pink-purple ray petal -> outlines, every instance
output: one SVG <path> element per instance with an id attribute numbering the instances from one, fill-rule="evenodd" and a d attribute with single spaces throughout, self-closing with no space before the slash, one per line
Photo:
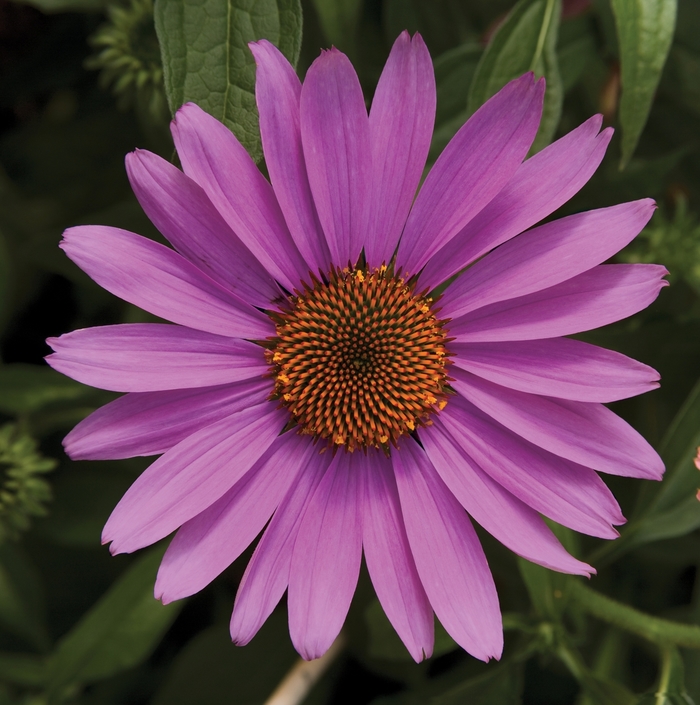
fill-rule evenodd
<path id="1" fill-rule="evenodd" d="M 81 382 L 98 388 L 121 392 L 144 392 L 212 386 L 231 383 L 262 376 L 269 371 L 260 347 L 247 341 L 224 337 L 175 325 L 147 323 L 143 324 L 126 324 L 80 329 L 46 341 L 55 352 L 45 359 L 55 369 Z"/>
<path id="2" fill-rule="evenodd" d="M 457 398 L 451 401 L 434 423 L 445 428 L 464 453 L 470 457 L 494 480 L 530 507 L 559 523 L 577 531 L 602 538 L 615 538 L 618 534 L 611 526 L 625 521 L 612 494 L 595 471 L 552 454 L 515 435 L 465 400 Z"/>
<path id="3" fill-rule="evenodd" d="M 368 265 L 374 268 L 391 259 L 398 242 L 416 193 L 428 154 L 434 125 L 436 101 L 435 77 L 430 55 L 420 35 L 416 34 L 412 40 L 405 30 L 396 40 L 378 83 L 373 99 L 369 117 L 372 168 L 371 213 L 365 241 L 365 253 Z"/>
<path id="4" fill-rule="evenodd" d="M 309 180 L 319 218 L 325 233 L 332 260 L 338 266 L 354 265 L 364 244 L 368 221 L 371 180 L 371 158 L 369 122 L 360 84 L 354 69 L 346 56 L 333 48 L 316 59 L 308 70 L 301 92 L 301 136 Z"/>
<path id="5" fill-rule="evenodd" d="M 103 288 L 122 299 L 166 320 L 198 330 L 231 337 L 264 339 L 274 334 L 274 326 L 269 318 L 203 273 L 200 269 L 176 252 L 160 244 L 125 230 L 104 226 L 78 226 L 65 231 L 60 246 L 75 263 Z"/>
<path id="6" fill-rule="evenodd" d="M 74 460 L 105 460 L 162 454 L 198 430 L 238 411 L 261 404 L 270 394 L 273 385 L 269 379 L 256 378 L 229 385 L 153 392 L 129 393 L 99 408 L 78 424 L 63 441 L 66 453 Z"/>
<path id="7" fill-rule="evenodd" d="M 606 208 L 579 213 L 539 226 L 507 242 L 474 264 L 445 290 L 441 303 L 441 316 L 455 318 L 490 304 L 522 296 L 554 286 L 590 269 L 611 257 L 630 242 L 642 229 L 650 219 L 656 207 L 652 199 L 643 199 Z"/>
<path id="8" fill-rule="evenodd" d="M 237 412 L 192 434 L 155 461 L 131 486 L 112 513 L 103 530 L 103 543 L 111 543 L 110 549 L 113 554 L 131 552 L 160 540 L 213 504 L 247 472 L 274 441 L 287 421 L 287 415 L 267 401 L 260 405 Z"/>
<path id="9" fill-rule="evenodd" d="M 434 425 L 428 429 L 421 429 L 419 435 L 429 459 L 449 489 L 474 520 L 499 541 L 515 553 L 533 562 L 557 571 L 588 576 L 596 572 L 592 567 L 574 558 L 566 551 L 539 514 L 509 492 L 482 470 L 474 460 L 464 453 L 442 425 Z"/>
<path id="10" fill-rule="evenodd" d="M 300 473 L 304 471 L 316 449 L 304 438 L 291 431 L 274 440 L 266 452 L 245 475 L 218 500 L 181 526 L 167 549 L 160 567 L 155 587 L 155 596 L 166 604 L 191 595 L 203 589 L 234 561 L 248 546 L 263 528 Z"/>
<path id="11" fill-rule="evenodd" d="M 418 575 L 406 534 L 397 488 L 390 460 L 377 451 L 370 450 L 361 469 L 364 473 L 365 495 L 362 503 L 362 527 L 365 561 L 378 598 L 388 618 L 413 658 L 417 663 L 432 655 L 434 640 L 434 627 L 433 612 Z"/>
<path id="12" fill-rule="evenodd" d="M 311 192 L 302 148 L 300 125 L 300 106 L 301 84 L 293 68 L 281 52 L 266 39 L 249 45 L 256 62 L 256 97 L 260 118 L 260 129 L 265 159 L 275 193 L 292 237 L 302 256 L 315 274 L 320 270 L 327 272 L 330 265 L 330 255 L 318 217 Z"/>
<path id="13" fill-rule="evenodd" d="M 419 290 L 425 287 L 434 288 L 489 251 L 545 218 L 576 194 L 591 177 L 602 160 L 614 130 L 608 128 L 598 135 L 603 116 L 596 115 L 566 135 L 522 163 L 503 189 L 446 245 L 436 253 L 426 265 L 419 278 Z"/>
<path id="14" fill-rule="evenodd" d="M 439 477 L 424 452 L 412 438 L 408 437 L 402 441 L 400 452 L 392 454 L 392 460 L 408 539 L 421 581 L 435 613 L 446 630 L 458 644 L 475 657 L 484 661 L 501 656 L 503 645 L 501 616 L 494 582 L 482 548 L 466 513 Z"/>
<path id="15" fill-rule="evenodd" d="M 363 500 L 362 474 L 359 465 L 365 459 L 362 455 L 341 452 L 336 455 L 315 491 L 307 503 L 294 546 L 289 575 L 288 603 L 290 635 L 296 650 L 307 660 L 317 658 L 327 651 L 337 636 L 345 620 L 359 575 L 362 551 L 361 504 Z"/>
<path id="16" fill-rule="evenodd" d="M 523 296 L 486 306 L 449 322 L 449 333 L 458 342 L 489 342 L 549 338 L 569 335 L 593 329 L 628 317 L 644 309 L 656 299 L 660 290 L 669 284 L 663 278 L 668 272 L 663 266 L 649 264 L 612 264 L 597 266 L 560 284 Z"/>
<path id="17" fill-rule="evenodd" d="M 511 82 L 482 106 L 455 135 L 436 162 L 422 186 L 407 221 L 398 250 L 396 264 L 409 274 L 416 274 L 438 250 L 447 244 L 509 181 L 529 150 L 539 125 L 544 91 L 544 81 L 535 82 L 531 73 Z"/>
<path id="18" fill-rule="evenodd" d="M 237 593 L 230 626 L 232 640 L 239 645 L 245 645 L 251 640 L 279 602 L 288 586 L 292 553 L 305 508 L 331 462 L 331 453 L 317 454 L 312 455 L 307 466 L 298 475 L 295 482 L 273 516 L 248 564 Z"/>
<path id="19" fill-rule="evenodd" d="M 664 470 L 663 462 L 646 440 L 626 422 L 601 404 L 534 395 L 506 388 L 458 369 L 452 371 L 454 379 L 451 383 L 458 393 L 507 428 L 531 442 L 555 454 L 599 471 L 622 476 L 660 480 Z"/>
<path id="20" fill-rule="evenodd" d="M 552 338 L 542 340 L 483 343 L 450 343 L 451 361 L 457 367 L 500 385 L 523 392 L 586 402 L 610 402 L 641 394 L 658 387 L 659 375 L 654 369 L 616 352 L 568 338 Z"/>
<path id="21" fill-rule="evenodd" d="M 183 256 L 219 283 L 255 306 L 265 308 L 280 295 L 279 289 L 270 275 L 232 231 L 208 198 L 200 186 L 169 162 L 148 151 L 137 150 L 126 157 L 126 167 L 132 188 L 144 211 L 156 227 Z"/>
<path id="22" fill-rule="evenodd" d="M 290 234 L 272 188 L 245 149 L 227 127 L 193 103 L 187 103 L 178 110 L 171 125 L 174 141 L 185 173 L 201 186 L 213 204 L 230 227 L 271 275 L 291 292 L 308 273 L 308 266 L 301 256 Z"/>

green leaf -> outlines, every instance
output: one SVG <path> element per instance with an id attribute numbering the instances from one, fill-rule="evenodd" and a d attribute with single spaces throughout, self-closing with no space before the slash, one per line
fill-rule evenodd
<path id="1" fill-rule="evenodd" d="M 675 506 L 686 499 L 696 489 L 700 476 L 693 460 L 700 445 L 700 381 L 692 390 L 671 424 L 660 445 L 659 451 L 666 465 L 667 470 L 660 493 L 656 496 L 653 506 L 655 510 L 663 510 Z"/>
<path id="2" fill-rule="evenodd" d="M 549 570 L 522 558 L 518 558 L 518 567 L 531 599 L 533 605 L 540 616 L 545 619 L 557 622 L 561 619 L 564 610 L 567 605 L 568 589 L 571 579 L 569 575 Z M 554 522 L 548 521 L 549 526 L 567 551 L 572 555 L 578 557 L 580 553 L 579 538 L 576 533 Z"/>
<path id="3" fill-rule="evenodd" d="M 518 558 L 518 564 L 520 572 L 527 589 L 534 608 L 541 617 L 548 620 L 556 621 L 560 620 L 566 606 L 567 584 L 570 579 L 567 575 L 551 571 L 543 567 L 530 562 L 522 558 Z"/>
<path id="4" fill-rule="evenodd" d="M 597 53 L 596 30 L 595 25 L 589 17 L 580 17 L 562 24 L 559 33 L 557 50 L 558 62 L 562 85 L 562 89 L 565 93 L 575 86 L 585 73 L 589 65 L 596 59 Z"/>
<path id="5" fill-rule="evenodd" d="M 248 705 L 264 702 L 298 658 L 290 642 L 285 612 L 278 611 L 270 617 L 250 643 L 244 647 L 238 647 L 232 644 L 227 625 L 221 624 L 213 626 L 200 633 L 178 654 L 162 687 L 153 700 L 152 705 Z"/>
<path id="6" fill-rule="evenodd" d="M 638 705 L 638 698 L 626 687 L 615 681 L 589 673 L 581 679 L 581 684 L 587 696 L 597 705 Z"/>
<path id="7" fill-rule="evenodd" d="M 616 23 L 620 54 L 622 92 L 619 111 L 622 128 L 622 152 L 621 169 L 626 165 L 634 152 L 647 119 L 655 92 L 671 45 L 676 21 L 677 0 L 611 0 Z"/>
<path id="8" fill-rule="evenodd" d="M 93 394 L 94 390 L 70 379 L 48 367 L 19 363 L 7 365 L 0 365 L 0 411 L 9 415 L 16 415 L 34 412 L 52 403 L 75 401 Z"/>
<path id="9" fill-rule="evenodd" d="M 18 2 L 32 6 L 48 14 L 67 12 L 101 12 L 107 7 L 107 0 L 17 0 Z"/>
<path id="10" fill-rule="evenodd" d="M 372 700 L 372 705 L 520 705 L 523 680 L 523 663 L 512 651 L 509 660 L 501 663 L 491 662 L 487 664 L 476 663 L 473 659 L 465 659 L 457 666 L 431 677 L 423 677 L 412 682 L 406 679 L 406 689 L 396 694 Z"/>
<path id="11" fill-rule="evenodd" d="M 562 640 L 558 646 L 557 655 L 580 684 L 585 694 L 581 701 L 584 705 L 637 705 L 637 697 L 623 685 L 601 674 L 594 673 L 589 669 L 576 648 Z"/>
<path id="12" fill-rule="evenodd" d="M 31 654 L 3 652 L 0 652 L 0 681 L 28 687 L 38 687 L 43 685 L 45 679 L 46 665 L 44 659 Z"/>
<path id="13" fill-rule="evenodd" d="M 466 118 L 466 114 L 470 86 L 479 60 L 483 52 L 482 46 L 474 43 L 465 43 L 440 55 L 434 62 L 437 96 L 436 125 L 440 125 L 461 114 L 463 123 Z"/>
<path id="14" fill-rule="evenodd" d="M 472 22 L 476 3 L 461 0 L 390 0 L 385 0 L 382 4 L 382 15 L 385 39 L 390 46 L 402 31 L 407 30 L 411 33 L 420 32 L 434 58 L 469 39 L 474 39 L 478 31 Z M 503 1 L 489 0 L 488 14 L 492 16 L 495 8 L 496 12 L 502 12 Z"/>
<path id="15" fill-rule="evenodd" d="M 700 445 L 700 381 L 692 390 L 671 424 L 660 445 L 659 452 L 666 466 L 666 472 L 661 485 L 647 485 L 641 495 L 639 504 L 631 521 L 622 531 L 619 539 L 604 546 L 589 559 L 598 566 L 602 556 L 608 561 L 637 546 L 654 541 L 686 535 L 700 526 L 700 503 L 696 496 L 700 481 L 700 473 L 693 462 Z"/>
<path id="16" fill-rule="evenodd" d="M 522 671 L 516 664 L 503 664 L 505 665 L 494 666 L 484 675 L 467 681 L 441 695 L 430 700 L 431 705 L 494 705 L 519 705 L 521 701 L 520 695 L 522 688 Z"/>
<path id="17" fill-rule="evenodd" d="M 371 658 L 413 662 L 412 658 L 395 631 L 385 614 L 378 600 L 374 599 L 367 607 L 364 614 L 365 620 L 369 634 L 369 644 L 366 654 Z M 436 619 L 435 626 L 435 640 L 433 652 L 433 656 L 436 657 L 459 648 L 440 623 Z"/>
<path id="18" fill-rule="evenodd" d="M 534 71 L 536 76 L 544 76 L 547 83 L 542 120 L 532 151 L 539 151 L 551 141 L 560 118 L 563 98 L 563 90 L 557 62 L 556 46 L 561 10 L 561 0 L 520 0 L 494 35 L 476 70 L 469 96 L 469 112 L 472 113 L 511 80 L 529 71 Z"/>
<path id="19" fill-rule="evenodd" d="M 363 0 L 313 0 L 313 4 L 317 12 L 322 29 L 327 39 L 331 44 L 344 51 L 351 51 L 354 47 L 354 42 L 362 8 Z"/>
<path id="20" fill-rule="evenodd" d="M 49 643 L 48 635 L 43 616 L 43 595 L 39 576 L 35 568 L 19 546 L 11 543 L 0 544 L 0 625 L 9 632 L 19 637 L 39 650 L 47 650 Z"/>
<path id="21" fill-rule="evenodd" d="M 262 156 L 255 96 L 255 65 L 248 47 L 249 42 L 265 38 L 277 45 L 292 64 L 296 66 L 301 44 L 302 20 L 300 0 L 157 0 L 155 7 L 156 29 L 161 48 L 166 92 L 170 108 L 173 113 L 185 102 L 193 101 L 230 128 L 257 162 Z"/>
<path id="22" fill-rule="evenodd" d="M 0 230 L 0 332 L 4 331 L 3 330 L 10 312 L 13 279 L 12 268 L 10 260 L 10 254 L 8 250 L 5 237 Z"/>
<path id="23" fill-rule="evenodd" d="M 49 693 L 55 694 L 69 685 L 87 683 L 105 678 L 137 665 L 146 659 L 182 608 L 184 600 L 164 606 L 153 597 L 153 584 L 164 550 L 162 546 L 151 550 L 137 560 L 59 643 L 49 662 L 47 676 Z"/>
<path id="24" fill-rule="evenodd" d="M 700 502 L 695 495 L 691 495 L 674 507 L 664 512 L 653 513 L 636 526 L 632 542 L 635 546 L 655 541 L 683 536 L 700 527 Z M 697 483 L 700 485 L 700 475 Z"/>
<path id="25" fill-rule="evenodd" d="M 663 87 L 666 94 L 682 104 L 697 115 L 700 115 L 700 55 L 696 52 L 682 46 L 673 45 L 670 49 L 666 71 L 669 79 L 664 78 Z"/>
<path id="26" fill-rule="evenodd" d="M 35 532 L 49 543 L 66 546 L 91 548 L 99 546 L 102 528 L 113 509 L 145 464 L 144 458 L 116 461 L 65 463 L 56 474 L 52 484 L 54 498 L 49 515 L 36 523 Z"/>
<path id="27" fill-rule="evenodd" d="M 670 646 L 665 650 L 662 662 L 662 666 L 658 691 L 663 693 L 668 696 L 681 695 L 685 694 L 685 672 L 683 660 L 680 653 L 677 648 Z"/>
<path id="28" fill-rule="evenodd" d="M 685 682 L 685 669 L 683 659 L 679 651 L 673 646 L 664 649 L 659 682 L 653 693 L 647 693 L 638 701 L 636 705 L 695 705 L 686 689 Z"/>
<path id="29" fill-rule="evenodd" d="M 635 545 L 660 538 L 667 538 L 683 535 L 697 527 L 698 516 L 696 505 L 700 505 L 695 496 L 700 482 L 700 474 L 694 463 L 700 444 L 700 381 L 692 390 L 671 424 L 660 445 L 659 451 L 666 466 L 666 473 L 662 483 L 651 500 L 647 501 L 643 514 L 631 524 L 629 531 L 634 533 L 632 540 Z"/>

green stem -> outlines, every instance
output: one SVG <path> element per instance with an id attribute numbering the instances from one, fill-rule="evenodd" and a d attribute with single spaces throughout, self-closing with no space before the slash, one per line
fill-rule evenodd
<path id="1" fill-rule="evenodd" d="M 557 649 L 557 654 L 560 659 L 568 669 L 572 676 L 580 683 L 585 679 L 588 669 L 578 653 L 574 651 L 564 644 L 560 643 Z"/>
<path id="2" fill-rule="evenodd" d="M 543 22 L 541 26 L 535 53 L 530 66 L 530 71 L 536 71 L 536 66 L 543 52 L 546 38 L 551 22 L 555 6 L 556 0 L 547 0 Z"/>
<path id="3" fill-rule="evenodd" d="M 613 541 L 607 541 L 601 545 L 587 557 L 586 555 L 586 561 L 595 566 L 598 570 L 616 561 L 629 550 L 635 546 L 634 541 L 631 541 L 636 530 L 637 526 L 633 521 L 626 525 L 622 534 L 619 538 Z"/>
<path id="4" fill-rule="evenodd" d="M 688 625 L 651 616 L 603 595 L 587 587 L 578 581 L 570 581 L 570 596 L 582 608 L 593 616 L 646 639 L 656 644 L 673 644 L 689 648 L 700 649 L 700 627 L 693 625 Z"/>
<path id="5" fill-rule="evenodd" d="M 671 649 L 664 649 L 662 653 L 660 674 L 655 703 L 661 704 L 665 702 L 666 694 L 669 689 L 670 682 L 671 682 L 673 666 L 673 653 Z"/>

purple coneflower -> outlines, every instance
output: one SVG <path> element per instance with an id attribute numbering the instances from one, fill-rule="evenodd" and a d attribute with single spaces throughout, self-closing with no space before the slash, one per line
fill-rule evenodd
<path id="1" fill-rule="evenodd" d="M 136 551 L 177 531 L 161 563 L 155 594 L 167 603 L 204 589 L 263 532 L 238 590 L 231 622 L 232 639 L 242 645 L 251 639 L 287 591 L 291 640 L 305 659 L 327 651 L 345 621 L 364 555 L 376 593 L 391 623 L 416 661 L 432 654 L 434 612 L 455 641 L 480 660 L 500 657 L 503 641 L 498 599 L 489 567 L 469 517 L 521 557 L 560 572 L 589 575 L 594 569 L 566 553 L 542 516 L 582 533 L 612 539 L 625 518 L 597 472 L 659 480 L 664 468 L 653 448 L 603 404 L 658 387 L 656 371 L 620 354 L 565 337 L 622 319 L 650 305 L 664 284 L 664 267 L 642 264 L 600 264 L 630 242 L 649 220 L 655 207 L 649 199 L 577 214 L 530 229 L 582 188 L 601 161 L 611 136 L 597 115 L 525 162 L 540 121 L 545 83 L 528 74 L 508 84 L 469 119 L 439 157 L 416 196 L 431 140 L 436 96 L 431 58 L 420 36 L 402 34 L 392 48 L 368 116 L 357 77 L 347 57 L 335 50 L 324 52 L 310 67 L 303 86 L 282 54 L 266 40 L 250 45 L 258 66 L 256 92 L 269 184 L 229 129 L 191 103 L 180 108 L 171 127 L 183 170 L 146 151 L 127 156 L 128 175 L 144 211 L 175 249 L 113 227 L 84 226 L 68 229 L 61 247 L 95 281 L 117 296 L 171 322 L 116 325 L 76 331 L 52 340 L 51 366 L 86 384 L 127 394 L 90 415 L 66 437 L 66 451 L 74 459 L 111 459 L 162 454 L 129 489 L 108 520 L 103 536 L 113 553 Z M 437 298 L 430 293 L 463 271 Z"/>

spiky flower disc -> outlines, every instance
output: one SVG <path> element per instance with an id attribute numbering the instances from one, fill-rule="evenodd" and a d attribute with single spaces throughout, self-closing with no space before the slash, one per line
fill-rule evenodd
<path id="1" fill-rule="evenodd" d="M 293 299 L 291 309 L 277 316 L 277 336 L 267 356 L 274 368 L 276 397 L 282 401 L 305 433 L 326 439 L 349 450 L 395 444 L 400 436 L 414 431 L 417 425 L 425 425 L 432 411 L 446 405 L 446 332 L 431 307 L 432 299 L 414 294 L 413 286 L 385 266 L 373 269 L 332 269 L 327 282 L 316 279 Z"/>

